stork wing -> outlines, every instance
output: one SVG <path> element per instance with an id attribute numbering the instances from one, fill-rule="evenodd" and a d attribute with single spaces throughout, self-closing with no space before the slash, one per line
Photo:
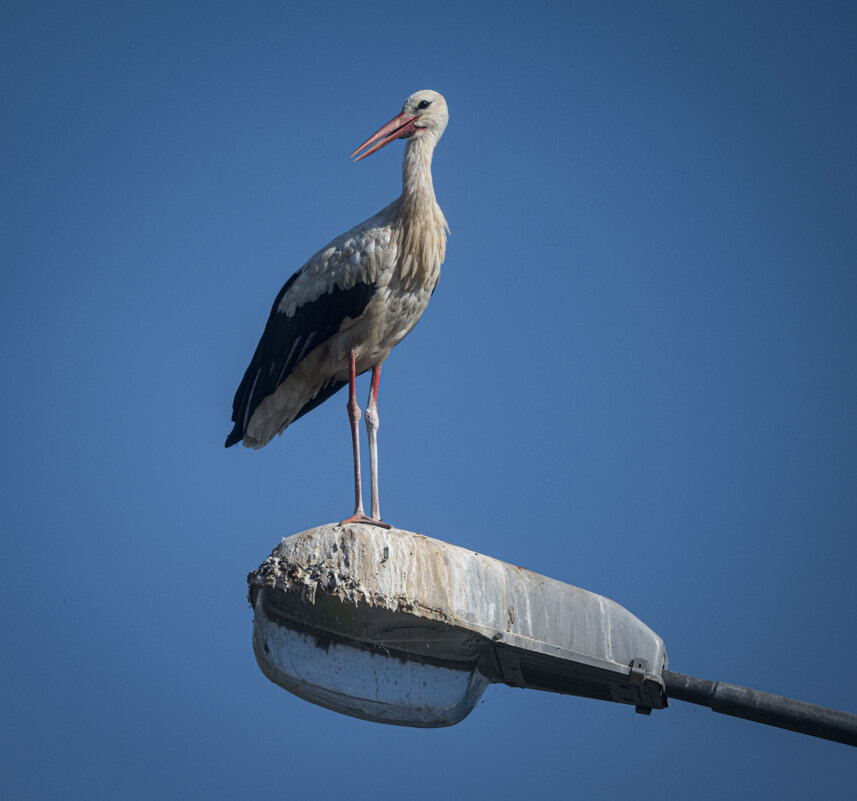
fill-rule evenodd
<path id="1" fill-rule="evenodd" d="M 382 264 L 384 251 L 389 244 L 389 230 L 371 224 L 377 222 L 377 216 L 333 241 L 329 246 L 316 254 L 288 280 L 276 297 L 263 334 L 235 395 L 232 419 L 235 424 L 225 443 L 228 447 L 242 440 L 248 423 L 259 403 L 274 392 L 308 354 L 342 329 L 344 323 L 361 315 L 375 292 L 375 283 Z M 330 381 L 298 412 L 294 420 L 308 412 L 339 389 L 343 383 Z"/>

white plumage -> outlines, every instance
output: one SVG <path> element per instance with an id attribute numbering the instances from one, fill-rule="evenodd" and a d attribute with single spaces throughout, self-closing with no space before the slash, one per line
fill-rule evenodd
<path id="1" fill-rule="evenodd" d="M 406 138 L 402 195 L 369 219 L 333 240 L 308 260 L 285 284 L 275 301 L 264 332 L 232 404 L 234 428 L 226 440 L 227 447 L 239 442 L 250 448 L 261 448 L 286 427 L 350 382 L 349 406 L 355 465 L 355 513 L 351 519 L 381 524 L 377 488 L 377 396 L 380 368 L 392 348 L 406 336 L 420 318 L 437 283 L 445 251 L 447 224 L 435 198 L 431 174 L 432 153 L 446 126 L 449 114 L 443 96 L 425 89 L 406 99 L 402 112 L 358 148 L 359 160 L 398 138 Z M 357 423 L 361 414 L 354 397 L 354 376 L 371 369 L 374 375 L 366 412 L 372 482 L 372 517 L 365 517 L 362 507 Z"/>

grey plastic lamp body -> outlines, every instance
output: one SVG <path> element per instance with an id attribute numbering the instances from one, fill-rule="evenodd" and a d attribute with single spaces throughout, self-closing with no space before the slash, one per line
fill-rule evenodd
<path id="1" fill-rule="evenodd" d="M 306 700 L 352 716 L 385 723 L 426 727 L 447 726 L 462 720 L 473 708 L 490 682 L 635 704 L 641 712 L 667 706 L 662 674 L 668 662 L 663 640 L 621 606 L 602 596 L 468 550 L 410 532 L 358 524 L 322 526 L 284 539 L 248 579 L 254 614 L 253 645 L 258 665 L 269 679 Z"/>

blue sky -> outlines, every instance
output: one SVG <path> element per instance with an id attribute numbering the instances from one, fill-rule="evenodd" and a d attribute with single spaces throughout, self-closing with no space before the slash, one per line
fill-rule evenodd
<path id="1" fill-rule="evenodd" d="M 384 206 L 400 192 L 400 144 L 355 165 L 347 155 L 419 88 L 443 92 L 452 118 L 433 162 L 436 193 L 452 229 L 441 282 L 425 317 L 384 366 L 380 406 L 381 508 L 389 521 L 609 596 L 637 615 L 666 641 L 672 668 L 856 712 L 857 492 L 857 12 L 852 3 L 164 3 L 4 3 L 0 7 L 3 124 L 0 128 L 3 480 L 0 484 L 3 714 L 0 784 L 4 797 L 84 799 L 295 797 L 347 791 L 352 798 L 525 797 L 852 798 L 857 775 L 853 750 L 679 703 L 647 717 L 611 703 L 493 687 L 469 718 L 449 730 L 406 730 L 344 718 L 290 696 L 262 677 L 252 656 L 245 577 L 282 537 L 350 514 L 350 448 L 344 394 L 334 397 L 260 452 L 223 449 L 234 394 L 279 286 L 321 245 Z"/>

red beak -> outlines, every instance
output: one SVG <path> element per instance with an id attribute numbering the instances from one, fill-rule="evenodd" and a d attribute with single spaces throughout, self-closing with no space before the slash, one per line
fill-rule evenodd
<path id="1" fill-rule="evenodd" d="M 414 133 L 415 129 L 414 123 L 418 116 L 402 112 L 381 128 L 351 154 L 352 159 L 358 153 L 370 145 L 374 145 L 354 160 L 358 161 L 375 152 L 396 139 L 409 137 Z"/>

